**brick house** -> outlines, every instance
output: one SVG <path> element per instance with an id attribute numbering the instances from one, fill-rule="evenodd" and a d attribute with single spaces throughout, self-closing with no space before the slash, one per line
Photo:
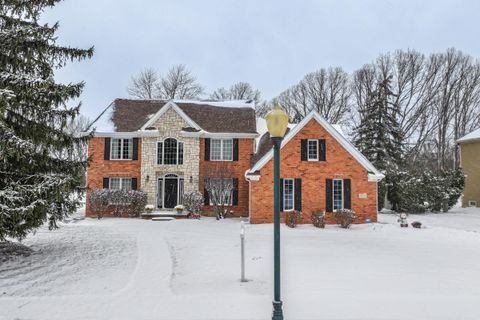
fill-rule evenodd
<path id="1" fill-rule="evenodd" d="M 235 102 L 140 100 L 117 99 L 94 121 L 95 135 L 89 142 L 88 152 L 93 160 L 87 172 L 87 183 L 90 191 L 102 188 L 142 190 L 147 193 L 148 203 L 160 210 L 169 210 L 182 203 L 183 193 L 198 190 L 204 195 L 204 213 L 213 213 L 213 208 L 203 184 L 205 179 L 216 178 L 229 179 L 235 188 L 224 200 L 232 216 L 248 216 L 251 223 L 272 222 L 273 185 L 271 144 L 264 125 L 257 126 L 253 102 Z M 282 211 L 298 209 L 308 214 L 314 209 L 325 209 L 330 212 L 339 208 L 351 208 L 359 214 L 358 222 L 363 222 L 367 218 L 375 222 L 377 213 L 376 184 L 383 176 L 334 128 L 317 113 L 313 112 L 288 132 L 282 145 Z M 89 205 L 89 197 L 87 192 L 87 216 L 94 216 Z M 303 222 L 310 222 L 307 216 Z"/>
<path id="2" fill-rule="evenodd" d="M 357 223 L 363 223 L 368 219 L 373 222 L 377 222 L 377 184 L 384 176 L 336 129 L 314 110 L 298 124 L 288 130 L 282 142 L 280 155 L 281 163 L 280 169 L 281 181 L 281 212 L 298 210 L 304 213 L 302 217 L 302 223 L 311 223 L 310 215 L 313 210 L 319 209 L 327 212 L 327 223 L 333 223 L 333 216 L 328 214 L 338 209 L 353 209 L 357 214 Z M 260 140 L 257 152 L 254 157 L 252 168 L 247 171 L 245 175 L 250 185 L 250 208 L 249 215 L 251 223 L 264 223 L 273 221 L 273 152 L 269 134 L 265 133 Z"/>

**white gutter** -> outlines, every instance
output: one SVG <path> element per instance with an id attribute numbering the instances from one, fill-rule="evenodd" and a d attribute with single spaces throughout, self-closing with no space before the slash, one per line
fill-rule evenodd
<path id="1" fill-rule="evenodd" d="M 185 131 L 181 131 L 180 134 L 183 137 L 188 137 L 209 138 L 253 138 L 251 139 L 258 137 L 259 133 L 241 133 L 219 132 L 209 132 L 202 130 L 201 131 L 195 132 Z"/>

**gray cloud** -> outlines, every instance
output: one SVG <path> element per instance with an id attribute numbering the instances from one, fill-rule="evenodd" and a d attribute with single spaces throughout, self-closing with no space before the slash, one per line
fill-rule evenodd
<path id="1" fill-rule="evenodd" d="M 453 46 L 476 57 L 479 56 L 478 33 L 478 15 L 480 2 L 476 1 L 256 1 L 224 1 L 84 0 L 80 1 L 66 0 L 44 14 L 44 21 L 60 21 L 59 43 L 82 47 L 95 46 L 96 53 L 93 59 L 79 63 L 72 63 L 58 72 L 58 80 L 65 82 L 86 80 L 86 88 L 82 96 L 83 106 L 82 113 L 93 118 L 116 97 L 127 97 L 126 88 L 131 76 L 149 65 L 163 72 L 172 64 L 185 63 L 209 91 L 241 80 L 250 82 L 261 90 L 264 97 L 271 98 L 299 80 L 306 72 L 338 64 L 350 72 L 376 58 L 379 53 L 402 48 L 411 48 L 427 53 L 444 50 Z"/>

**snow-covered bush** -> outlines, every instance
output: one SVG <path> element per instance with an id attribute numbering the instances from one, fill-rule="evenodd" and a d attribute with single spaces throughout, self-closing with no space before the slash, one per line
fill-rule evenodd
<path id="1" fill-rule="evenodd" d="M 196 191 L 192 191 L 194 192 L 189 192 L 184 194 L 183 199 L 183 203 L 187 211 L 192 214 L 196 214 L 200 213 L 202 209 L 204 204 L 204 200 L 203 196 L 200 192 Z"/>
<path id="2" fill-rule="evenodd" d="M 288 227 L 295 228 L 299 220 L 301 220 L 302 214 L 301 212 L 297 210 L 292 210 L 294 211 L 287 211 L 286 214 L 285 223 Z"/>
<path id="3" fill-rule="evenodd" d="M 155 207 L 152 205 L 146 205 L 145 208 L 145 212 L 150 213 L 152 213 L 154 211 Z"/>
<path id="4" fill-rule="evenodd" d="M 325 228 L 325 212 L 326 211 L 317 209 L 312 212 L 311 217 L 312 223 L 315 227 L 320 228 Z"/>
<path id="5" fill-rule="evenodd" d="M 342 228 L 349 228 L 356 218 L 356 214 L 353 210 L 345 209 L 339 209 L 334 212 L 335 219 L 337 224 Z"/>
<path id="6" fill-rule="evenodd" d="M 90 201 L 91 209 L 96 213 L 98 218 L 101 218 L 105 211 L 112 211 L 113 215 L 118 216 L 123 216 L 138 217 L 146 206 L 147 200 L 147 195 L 145 192 L 132 190 L 124 190 L 100 189 L 90 193 Z"/>
<path id="7" fill-rule="evenodd" d="M 397 211 L 403 211 L 413 213 L 423 213 L 429 210 L 433 212 L 444 211 L 448 211 L 452 206 L 456 204 L 463 191 L 465 178 L 461 169 L 455 170 L 447 170 L 439 172 L 425 171 L 421 173 L 415 174 L 403 172 L 399 175 L 398 183 L 399 197 Z"/>

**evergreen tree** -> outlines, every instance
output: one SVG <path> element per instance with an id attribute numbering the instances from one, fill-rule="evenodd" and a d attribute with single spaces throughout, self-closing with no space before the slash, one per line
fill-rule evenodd
<path id="1" fill-rule="evenodd" d="M 44 9 L 53 6 L 61 0 L 0 0 L 0 194 L 0 242 L 8 237 L 21 239 L 48 220 L 50 228 L 57 228 L 56 222 L 77 209 L 82 192 L 81 183 L 84 170 L 87 164 L 86 160 L 68 156 L 79 144 L 84 144 L 90 136 L 80 136 L 65 129 L 68 124 L 79 114 L 80 104 L 71 107 L 67 106 L 68 100 L 80 97 L 84 83 L 61 84 L 54 81 L 54 70 L 63 67 L 67 61 L 77 61 L 92 57 L 93 48 L 85 50 L 57 45 L 55 33 L 58 28 L 58 23 L 51 25 L 38 23 L 40 16 Z"/>
<path id="2" fill-rule="evenodd" d="M 392 203 L 394 210 L 398 202 L 396 181 L 395 180 L 396 174 L 403 166 L 403 135 L 400 128 L 398 120 L 399 114 L 399 109 L 398 105 L 394 103 L 395 94 L 391 91 L 391 76 L 387 76 L 379 80 L 374 90 L 368 95 L 366 103 L 360 114 L 360 123 L 355 129 L 354 143 L 361 152 L 381 171 L 386 175 L 386 178 L 379 183 L 378 200 L 379 204 L 379 208 L 383 208 L 385 195 L 388 188 L 388 198 Z"/>

